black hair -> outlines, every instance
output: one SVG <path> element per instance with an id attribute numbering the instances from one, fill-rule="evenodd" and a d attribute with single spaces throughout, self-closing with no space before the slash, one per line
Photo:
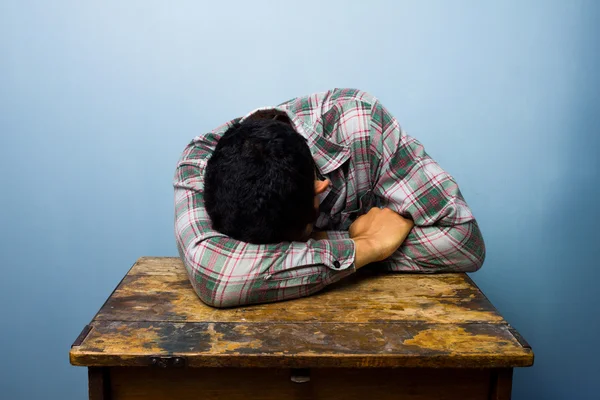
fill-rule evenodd
<path id="1" fill-rule="evenodd" d="M 218 142 L 213 154 L 207 162 L 204 193 L 205 205 L 214 229 L 237 240 L 257 244 L 276 243 L 286 241 L 301 240 L 308 224 L 315 221 L 314 196 L 315 165 L 306 140 L 289 124 L 271 119 L 257 119 L 235 124 L 225 132 Z"/>

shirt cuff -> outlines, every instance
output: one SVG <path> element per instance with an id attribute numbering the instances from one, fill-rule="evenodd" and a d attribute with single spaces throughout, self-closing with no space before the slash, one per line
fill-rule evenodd
<path id="1" fill-rule="evenodd" d="M 328 268 L 334 271 L 343 271 L 350 270 L 354 273 L 355 243 L 350 237 L 348 231 L 326 231 L 327 235 L 328 251 L 323 255 L 324 259 L 322 261 Z"/>

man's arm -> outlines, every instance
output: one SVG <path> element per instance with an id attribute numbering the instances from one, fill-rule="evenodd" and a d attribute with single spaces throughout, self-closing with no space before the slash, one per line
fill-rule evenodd
<path id="1" fill-rule="evenodd" d="M 485 258 L 485 246 L 476 221 L 472 221 L 449 227 L 439 227 L 435 226 L 425 227 L 415 227 L 401 248 L 383 263 L 386 269 L 393 271 L 448 272 L 474 272 L 481 268 Z"/>
<path id="2" fill-rule="evenodd" d="M 354 240 L 356 247 L 356 251 L 355 264 L 357 269 L 365 265 L 372 263 L 386 260 L 401 246 L 409 234 L 414 225 L 412 220 L 404 218 L 397 213 L 388 208 L 372 208 L 366 214 L 359 217 L 351 226 L 349 230 L 350 237 Z"/>
<path id="3" fill-rule="evenodd" d="M 237 241 L 213 230 L 203 200 L 205 162 L 213 150 L 203 141 L 210 139 L 199 138 L 187 147 L 177 167 L 175 178 L 175 234 L 178 248 L 194 289 L 203 302 L 214 307 L 225 307 L 264 302 L 276 301 L 310 295 L 354 272 L 355 243 L 346 235 L 337 235 L 337 239 L 305 242 L 287 242 L 269 245 L 256 245 Z"/>
<path id="4" fill-rule="evenodd" d="M 214 307 L 227 307 L 255 303 L 269 302 L 306 296 L 317 292 L 326 286 L 354 273 L 356 269 L 373 262 L 381 261 L 389 257 L 405 239 L 413 223 L 390 210 L 375 209 L 358 219 L 351 232 L 328 231 L 307 242 L 289 242 L 267 245 L 256 245 L 237 241 L 213 230 L 203 202 L 204 170 L 206 159 L 211 154 L 210 143 L 202 143 L 203 138 L 199 138 L 187 147 L 176 170 L 175 183 L 175 232 L 178 249 L 194 289 L 203 302 Z"/>
<path id="5" fill-rule="evenodd" d="M 415 225 L 401 247 L 384 264 L 388 269 L 396 271 L 445 272 L 459 271 L 470 272 L 475 271 L 482 266 L 485 256 L 485 246 L 479 228 L 454 179 L 429 157 L 420 143 L 403 132 L 395 118 L 377 101 L 372 108 L 373 116 L 371 126 L 374 150 L 380 157 L 381 169 L 376 179 L 375 193 L 379 198 L 379 204 L 412 219 Z"/>

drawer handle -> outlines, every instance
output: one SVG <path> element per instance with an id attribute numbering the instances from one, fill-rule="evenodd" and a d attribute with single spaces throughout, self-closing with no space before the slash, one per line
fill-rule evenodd
<path id="1" fill-rule="evenodd" d="M 292 369 L 291 372 L 291 381 L 295 383 L 306 383 L 310 381 L 310 369 L 304 368 L 298 368 L 296 369 Z"/>

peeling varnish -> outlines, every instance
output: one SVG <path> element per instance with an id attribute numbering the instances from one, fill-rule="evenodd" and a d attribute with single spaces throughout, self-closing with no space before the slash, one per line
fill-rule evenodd
<path id="1" fill-rule="evenodd" d="M 111 323 L 106 329 L 101 332 L 96 331 L 85 340 L 84 347 L 90 349 L 99 348 L 103 353 L 122 354 L 133 353 L 138 352 L 142 353 L 151 352 L 161 352 L 162 350 L 159 345 L 160 337 L 159 333 L 155 329 L 149 328 L 140 328 L 135 330 L 135 335 L 129 335 L 131 329 L 125 325 Z"/>
<path id="2" fill-rule="evenodd" d="M 424 321 L 446 323 L 479 322 L 501 322 L 502 318 L 481 295 L 477 298 L 479 291 L 463 279 L 438 279 L 426 277 L 405 282 L 405 279 L 395 279 L 376 287 L 373 282 L 367 283 L 375 291 L 372 297 L 367 287 L 361 289 L 362 284 L 353 286 L 354 293 L 340 293 L 336 290 L 314 296 L 287 302 L 256 305 L 223 310 L 208 307 L 200 301 L 185 278 L 172 276 L 148 276 L 138 275 L 126 283 L 114 293 L 111 305 L 100 312 L 100 319 L 109 320 L 113 319 L 188 322 L 240 322 L 297 321 L 317 322 L 321 321 L 336 322 L 367 322 L 379 320 L 402 321 Z M 410 292 L 406 283 L 416 284 Z M 396 289 L 390 286 L 393 281 L 397 282 Z M 479 310 L 481 305 L 487 306 L 488 310 Z M 121 301 L 128 298 L 141 300 Z M 385 277 L 377 277 L 383 281 Z M 462 297 L 457 295 L 465 293 Z"/>
<path id="3" fill-rule="evenodd" d="M 512 348 L 516 351 L 521 352 L 522 348 L 515 342 L 497 337 L 484 334 L 473 334 L 468 332 L 462 327 L 450 325 L 440 325 L 433 328 L 424 330 L 415 335 L 414 337 L 403 341 L 403 345 L 412 345 L 429 350 L 449 353 L 455 355 L 490 353 L 495 353 L 501 351 L 503 355 Z"/>
<path id="4" fill-rule="evenodd" d="M 262 340 L 255 338 L 253 338 L 249 335 L 245 326 L 241 326 L 235 327 L 231 334 L 239 335 L 240 338 L 248 338 L 248 341 L 236 341 L 226 340 L 226 334 L 216 331 L 214 323 L 209 323 L 206 331 L 210 337 L 210 348 L 209 353 L 214 353 L 218 354 L 235 352 L 240 349 L 259 349 L 262 345 Z"/>

